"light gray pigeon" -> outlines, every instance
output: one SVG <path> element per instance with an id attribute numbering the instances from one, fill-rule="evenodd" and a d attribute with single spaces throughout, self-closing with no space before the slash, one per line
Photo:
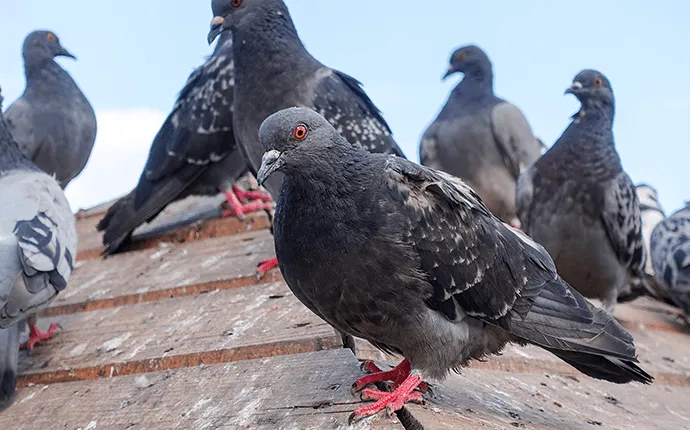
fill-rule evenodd
<path id="1" fill-rule="evenodd" d="M 463 80 L 453 89 L 447 102 L 437 117 L 424 133 L 419 148 L 421 164 L 460 177 L 476 190 L 489 209 L 505 222 L 517 225 L 515 190 L 517 179 L 522 172 L 540 157 L 543 144 L 534 135 L 524 115 L 517 107 L 494 95 L 492 63 L 484 51 L 477 46 L 469 45 L 457 49 L 451 57 L 449 69 L 444 78 L 458 72 L 465 74 Z"/>
<path id="2" fill-rule="evenodd" d="M 88 160 L 95 141 L 97 127 L 95 114 L 90 104 L 70 75 L 54 61 L 54 57 L 63 56 L 75 59 L 61 44 L 55 33 L 48 31 L 34 31 L 26 37 L 23 47 L 23 54 L 26 79 L 26 88 L 22 96 L 7 109 L 5 116 L 10 131 L 24 153 L 40 168 L 47 173 L 54 175 L 63 188 L 82 171 Z"/>
<path id="3" fill-rule="evenodd" d="M 690 323 L 690 202 L 686 202 L 686 206 L 659 223 L 653 231 L 651 238 L 651 258 L 656 278 L 663 287 L 667 295 L 675 305 L 681 309 L 687 322 Z"/>
<path id="4" fill-rule="evenodd" d="M 644 269 L 646 262 L 639 205 L 634 185 L 623 168 L 614 144 L 612 128 L 614 115 L 614 95 L 608 79 L 600 72 L 593 70 L 584 70 L 577 75 L 567 92 L 574 95 L 581 101 L 581 109 L 574 115 L 571 123 L 554 145 L 531 167 L 521 175 L 517 189 L 518 212 L 522 227 L 530 236 L 545 247 L 554 259 L 561 276 L 586 297 L 601 299 L 605 308 L 610 311 L 618 301 L 630 300 L 647 291 Z"/>
<path id="5" fill-rule="evenodd" d="M 636 193 L 639 201 L 642 226 L 642 234 L 645 248 L 645 252 L 647 256 L 645 270 L 648 276 L 653 276 L 654 272 L 650 251 L 650 246 L 651 236 L 654 229 L 659 223 L 665 219 L 665 214 L 658 200 L 658 194 L 656 189 L 647 184 L 638 184 L 636 187 Z"/>
<path id="6" fill-rule="evenodd" d="M 339 71 L 326 67 L 308 53 L 298 36 L 287 7 L 282 0 L 235 0 L 225 14 L 213 18 L 209 35 L 209 43 L 224 31 L 231 30 L 235 41 L 233 48 L 235 67 L 235 93 L 233 122 L 238 143 L 254 175 L 259 168 L 263 151 L 258 138 L 259 127 L 264 119 L 274 112 L 289 107 L 298 106 L 310 108 L 322 114 L 354 145 L 360 145 L 373 152 L 389 153 L 405 157 L 392 137 L 391 131 L 377 108 L 366 94 L 357 80 Z M 280 175 L 276 175 L 264 184 L 270 194 L 275 197 L 279 191 L 281 180 Z M 277 261 L 272 259 L 261 264 L 259 268 L 260 274 L 277 265 Z"/>
<path id="7" fill-rule="evenodd" d="M 358 419 L 385 410 L 399 410 L 406 401 L 420 401 L 427 387 L 422 378 L 442 378 L 452 369 L 458 369 L 475 359 L 499 352 L 508 342 L 539 345 L 589 376 L 618 383 L 634 381 L 649 383 L 653 379 L 637 365 L 633 337 L 606 312 L 593 306 L 559 277 L 547 251 L 519 231 L 503 223 L 486 208 L 477 194 L 458 178 L 391 155 L 374 154 L 352 146 L 324 118 L 308 108 L 290 108 L 266 118 L 259 133 L 266 150 L 257 178 L 260 184 L 277 171 L 284 174 L 275 216 L 275 245 L 282 274 L 294 295 L 315 313 L 338 330 L 368 340 L 383 351 L 401 354 L 405 358 L 393 371 L 374 373 L 358 379 L 352 387 L 357 391 L 374 382 L 393 381 L 397 387 L 393 393 L 367 389 L 362 392 L 363 398 L 377 400 L 375 404 L 357 408 L 350 419 Z M 376 368 L 369 363 L 364 367 L 375 372 Z"/>
<path id="8" fill-rule="evenodd" d="M 25 157 L 12 137 L 0 112 L 0 200 L 2 207 L 0 214 L 0 409 L 8 406 L 15 390 L 20 332 L 25 325 L 28 318 L 45 306 L 66 286 L 73 267 L 73 258 L 76 254 L 77 240 L 74 216 L 59 184 Z M 44 339 L 53 332 L 42 333 L 32 325 L 29 343 L 30 349 L 36 341 Z M 0 107 L 3 102 L 0 94 Z"/>
<path id="9" fill-rule="evenodd" d="M 106 247 L 105 254 L 112 254 L 120 251 L 129 240 L 133 231 L 140 225 L 153 219 L 170 203 L 190 195 L 216 194 L 220 191 L 225 193 L 230 210 L 223 215 L 234 214 L 241 218 L 246 213 L 273 208 L 271 204 L 263 202 L 271 197 L 261 192 L 245 191 L 234 185 L 235 181 L 248 170 L 246 162 L 236 144 L 233 126 L 234 63 L 232 53 L 232 33 L 228 31 L 222 34 L 211 57 L 193 72 L 181 92 L 171 112 L 152 143 L 148 159 L 135 190 L 115 203 L 98 225 L 97 230 L 104 231 L 103 242 Z M 214 15 L 222 13 L 231 7 L 231 0 L 213 0 L 212 7 Z M 242 200 L 255 200 L 243 205 Z"/>

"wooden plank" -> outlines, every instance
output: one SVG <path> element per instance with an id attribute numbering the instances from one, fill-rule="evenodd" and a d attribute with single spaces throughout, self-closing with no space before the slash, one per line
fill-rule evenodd
<path id="1" fill-rule="evenodd" d="M 163 243 L 157 248 L 115 255 L 106 259 L 96 259 L 78 262 L 75 272 L 70 279 L 68 286 L 51 304 L 43 315 L 56 315 L 150 301 L 214 290 L 231 288 L 256 283 L 256 268 L 259 262 L 274 256 L 272 235 L 267 229 L 236 235 L 183 244 Z M 280 278 L 277 270 L 265 277 L 263 281 L 267 282 Z"/>
<path id="2" fill-rule="evenodd" d="M 63 328 L 55 338 L 37 347 L 31 355 L 29 363 L 23 363 L 20 384 L 57 382 L 114 376 L 175 368 L 313 351 L 339 347 L 341 343 L 334 330 L 305 307 L 295 298 L 283 282 L 225 290 L 199 295 L 61 316 L 54 319 Z M 42 327 L 51 321 L 40 320 Z"/>
<path id="3" fill-rule="evenodd" d="M 433 387 L 434 395 L 424 406 L 412 405 L 407 406 L 412 416 L 427 430 L 518 428 L 535 429 L 580 429 L 601 427 L 611 429 L 658 429 L 687 428 L 690 418 L 687 412 L 687 400 L 690 396 L 690 388 L 672 387 L 660 385 L 643 386 L 639 384 L 618 385 L 588 378 L 545 374 L 541 375 L 513 373 L 472 369 L 467 369 L 460 375 L 452 374 L 444 382 Z"/>
<path id="4" fill-rule="evenodd" d="M 357 361 L 347 349 L 328 351 L 182 369 L 91 381 L 84 381 L 25 388 L 18 391 L 15 404 L 0 414 L 0 428 L 19 430 L 40 429 L 138 430 L 187 429 L 303 429 L 402 430 L 402 425 L 381 415 L 352 426 L 347 426 L 347 418 L 354 408 L 361 404 L 349 391 L 353 380 L 361 374 Z"/>

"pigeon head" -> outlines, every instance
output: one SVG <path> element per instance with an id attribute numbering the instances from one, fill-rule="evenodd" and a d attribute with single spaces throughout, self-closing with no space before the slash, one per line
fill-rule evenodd
<path id="1" fill-rule="evenodd" d="M 614 100 L 613 91 L 610 82 L 601 72 L 595 70 L 587 69 L 578 73 L 575 77 L 571 86 L 564 92 L 567 94 L 574 94 L 582 104 L 582 110 L 575 115 L 580 115 L 592 111 L 596 111 L 608 113 L 612 116 L 614 107 Z"/>
<path id="2" fill-rule="evenodd" d="M 476 78 L 483 78 L 492 76 L 492 65 L 490 59 L 482 49 L 475 45 L 467 45 L 458 49 L 451 55 L 449 68 L 443 78 L 443 80 L 458 72 L 462 73 L 466 76 Z"/>
<path id="3" fill-rule="evenodd" d="M 221 33 L 227 30 L 233 30 L 239 26 L 251 21 L 258 21 L 265 25 L 268 17 L 274 16 L 281 17 L 287 20 L 291 20 L 287 7 L 282 0 L 226 0 L 225 3 L 229 3 L 229 7 L 220 4 L 224 2 L 220 0 L 214 0 L 212 6 L 214 9 L 214 16 L 211 22 L 211 26 L 208 36 L 208 44 L 212 43 Z M 220 13 L 217 13 L 215 6 L 219 6 Z"/>
<path id="4" fill-rule="evenodd" d="M 636 187 L 636 192 L 639 202 L 641 211 L 650 210 L 655 210 L 664 213 L 659 203 L 657 190 L 651 186 L 647 184 L 638 184 Z"/>
<path id="5" fill-rule="evenodd" d="M 261 166 L 257 175 L 257 180 L 261 185 L 275 172 L 283 171 L 288 175 L 293 171 L 304 171 L 324 163 L 324 157 L 320 156 L 325 152 L 331 152 L 338 147 L 351 148 L 350 144 L 331 126 L 325 118 L 311 109 L 294 107 L 282 110 L 273 114 L 264 120 L 259 130 L 259 138 L 266 152 L 263 156 Z"/>
<path id="6" fill-rule="evenodd" d="M 31 33 L 25 38 L 23 49 L 23 55 L 25 63 L 29 67 L 33 65 L 39 65 L 56 57 L 61 56 L 76 59 L 76 57 L 69 52 L 62 46 L 58 37 L 53 32 L 44 30 L 39 30 Z"/>

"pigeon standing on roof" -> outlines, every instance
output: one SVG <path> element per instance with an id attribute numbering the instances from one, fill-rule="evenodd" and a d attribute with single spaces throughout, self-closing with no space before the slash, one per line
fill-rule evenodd
<path id="1" fill-rule="evenodd" d="M 247 213 L 272 208 L 271 204 L 264 202 L 271 199 L 265 193 L 242 190 L 233 184 L 247 171 L 247 165 L 235 141 L 233 125 L 234 64 L 232 53 L 233 38 L 231 32 L 223 32 L 211 57 L 192 73 L 178 97 L 173 109 L 153 141 L 147 162 L 136 189 L 113 205 L 96 228 L 104 232 L 103 242 L 106 247 L 106 254 L 116 253 L 130 239 L 133 231 L 140 225 L 151 220 L 172 202 L 190 195 L 206 195 L 224 191 L 230 209 L 224 215 L 232 213 L 241 218 Z M 212 7 L 214 14 L 221 14 L 230 7 L 230 0 L 214 0 Z M 241 203 L 246 200 L 255 200 L 246 204 Z"/>
<path id="2" fill-rule="evenodd" d="M 358 391 L 370 383 L 392 380 L 397 387 L 392 393 L 365 389 L 362 398 L 378 400 L 354 411 L 353 420 L 385 410 L 399 410 L 406 401 L 420 401 L 424 378 L 443 378 L 449 371 L 466 365 L 469 361 L 499 352 L 507 342 L 540 346 L 589 376 L 618 383 L 634 381 L 649 383 L 653 379 L 637 365 L 634 338 L 605 311 L 594 307 L 559 277 L 547 251 L 524 234 L 500 221 L 484 206 L 479 196 L 460 179 L 391 155 L 369 153 L 348 143 L 324 118 L 307 108 L 290 108 L 270 116 L 260 128 L 260 138 L 266 150 L 257 178 L 260 184 L 279 171 L 284 174 L 275 216 L 275 245 L 283 277 L 297 298 L 336 329 L 365 339 L 384 351 L 401 354 L 405 360 L 392 371 L 374 373 L 358 379 L 353 386 Z M 365 367 L 377 371 L 370 363 Z"/>
<path id="3" fill-rule="evenodd" d="M 392 136 L 391 131 L 378 109 L 366 94 L 357 80 L 339 71 L 326 67 L 309 54 L 299 38 L 287 7 L 282 0 L 234 0 L 225 13 L 214 17 L 209 35 L 209 42 L 227 30 L 232 31 L 235 41 L 233 48 L 236 72 L 234 127 L 239 145 L 247 159 L 252 172 L 256 173 L 260 165 L 263 150 L 258 138 L 259 127 L 264 119 L 274 112 L 289 107 L 298 106 L 310 108 L 320 113 L 354 145 L 360 145 L 372 152 L 387 153 L 405 157 Z M 278 196 L 281 181 L 280 175 L 275 175 L 264 185 L 273 197 Z M 261 264 L 259 269 L 261 273 L 277 265 L 277 261 L 272 259 Z"/>
<path id="4" fill-rule="evenodd" d="M 560 275 L 581 293 L 587 297 L 600 299 L 607 310 L 612 310 L 620 296 L 630 299 L 646 291 L 645 268 L 646 262 L 639 205 L 634 185 L 622 166 L 613 138 L 614 98 L 610 81 L 601 73 L 594 70 L 583 70 L 575 77 L 572 86 L 565 92 L 575 95 L 581 103 L 581 109 L 574 115 L 571 123 L 554 145 L 531 167 L 523 173 L 519 180 L 517 194 L 518 212 L 522 227 L 530 236 L 545 247 L 554 259 Z"/>
<path id="5" fill-rule="evenodd" d="M 651 238 L 651 258 L 656 278 L 663 287 L 666 294 L 676 306 L 682 310 L 686 321 L 690 322 L 690 202 L 686 202 L 686 206 L 659 223 L 654 229 Z"/>
<path id="6" fill-rule="evenodd" d="M 35 166 L 22 152 L 12 137 L 0 112 L 0 201 L 2 205 L 0 212 L 0 409 L 8 406 L 15 389 L 16 380 L 20 332 L 29 317 L 44 307 L 66 286 L 73 267 L 73 258 L 76 254 L 77 239 L 74 216 L 58 182 Z M 43 333 L 31 324 L 29 348 L 36 342 L 50 337 L 56 326 L 52 324 L 49 333 Z M 0 94 L 0 107 L 3 98 Z"/>
<path id="7" fill-rule="evenodd" d="M 26 37 L 23 47 L 23 55 L 26 80 L 26 88 L 22 96 L 7 109 L 5 116 L 9 129 L 22 151 L 40 168 L 48 174 L 54 175 L 63 188 L 83 170 L 89 158 L 95 141 L 97 126 L 94 110 L 73 79 L 53 58 L 60 56 L 76 59 L 61 44 L 55 33 L 48 31 L 34 31 Z"/>
<path id="8" fill-rule="evenodd" d="M 449 69 L 443 79 L 461 71 L 465 76 L 453 90 L 446 104 L 422 137 L 419 150 L 421 164 L 462 178 L 477 191 L 489 209 L 504 221 L 514 225 L 518 224 L 516 213 L 515 190 L 517 179 L 522 172 L 541 156 L 542 143 L 533 135 L 531 128 L 522 112 L 515 106 L 494 95 L 492 63 L 484 51 L 473 44 L 457 49 L 451 57 Z"/>

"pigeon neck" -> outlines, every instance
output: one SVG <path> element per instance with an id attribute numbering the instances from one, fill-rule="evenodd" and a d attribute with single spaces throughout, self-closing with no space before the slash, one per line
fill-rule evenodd
<path id="1" fill-rule="evenodd" d="M 299 168 L 286 171 L 286 181 L 296 189 L 308 190 L 311 195 L 334 195 L 332 190 L 343 190 L 352 187 L 352 175 L 348 169 L 352 164 L 352 160 L 360 160 L 363 149 L 357 149 L 347 143 L 322 146 L 320 151 L 313 151 L 310 155 L 311 159 L 305 164 L 309 166 L 309 169 Z"/>
<path id="2" fill-rule="evenodd" d="M 45 89 L 54 92 L 65 92 L 71 89 L 69 82 L 72 80 L 64 69 L 52 59 L 50 59 L 37 63 L 25 63 L 25 74 L 27 82 L 27 88 Z"/>
<path id="3" fill-rule="evenodd" d="M 608 128 L 612 128 L 615 111 L 613 104 L 611 104 L 599 99 L 586 98 L 581 100 L 581 109 L 572 117 L 574 121 L 586 123 L 604 123 Z"/>
<path id="4" fill-rule="evenodd" d="M 493 95 L 493 74 L 489 71 L 472 71 L 474 72 L 467 73 L 463 79 L 455 88 L 452 93 L 452 98 L 461 98 L 474 97 L 486 95 Z"/>
<path id="5" fill-rule="evenodd" d="M 216 45 L 214 49 L 214 55 L 222 51 L 232 47 L 233 39 L 231 30 L 222 32 Z"/>

